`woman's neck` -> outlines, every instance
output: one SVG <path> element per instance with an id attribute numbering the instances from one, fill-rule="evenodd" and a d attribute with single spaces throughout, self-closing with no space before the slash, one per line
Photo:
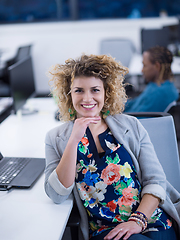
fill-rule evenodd
<path id="1" fill-rule="evenodd" d="M 98 135 L 106 130 L 108 126 L 107 125 L 104 120 L 105 119 L 100 118 L 102 119 L 96 124 L 93 124 L 93 123 L 89 125 L 89 128 L 93 135 L 97 133 L 97 135 Z"/>

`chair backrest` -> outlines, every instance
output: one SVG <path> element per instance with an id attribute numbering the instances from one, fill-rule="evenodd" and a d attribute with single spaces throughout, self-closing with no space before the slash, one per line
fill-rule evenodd
<path id="1" fill-rule="evenodd" d="M 164 112 L 168 113 L 166 112 L 170 112 L 169 111 L 172 107 L 177 105 L 177 102 L 175 100 L 169 104 L 164 111 Z"/>
<path id="2" fill-rule="evenodd" d="M 149 118 L 139 119 L 140 121 L 148 132 L 151 140 L 154 146 L 155 150 L 160 162 L 163 167 L 164 170 L 168 181 L 180 192 L 180 170 L 179 155 L 175 130 L 173 117 L 170 114 L 169 116 L 159 117 L 155 117 Z"/>
<path id="3" fill-rule="evenodd" d="M 31 51 L 32 45 L 25 45 L 27 46 L 22 46 L 17 49 L 17 53 L 16 54 L 13 58 L 8 60 L 6 63 L 7 67 L 6 65 L 6 72 L 8 68 L 9 67 L 11 66 L 19 61 L 20 61 L 31 55 Z"/>
<path id="4" fill-rule="evenodd" d="M 131 40 L 127 39 L 105 39 L 101 41 L 100 50 L 100 54 L 103 54 L 110 55 L 116 59 L 117 60 L 121 62 L 124 66 L 128 67 L 133 54 L 134 54 L 135 50 L 134 44 L 133 44 Z"/>
<path id="5" fill-rule="evenodd" d="M 21 60 L 26 58 L 26 57 L 30 56 L 31 49 L 32 45 L 28 45 L 26 46 L 22 46 L 18 48 L 17 53 L 15 58 L 15 62 L 17 62 Z"/>
<path id="6" fill-rule="evenodd" d="M 168 111 L 168 113 L 172 115 L 174 120 L 176 132 L 177 140 L 180 141 L 180 101 L 178 101 L 177 100 L 176 105 L 171 106 L 171 107 Z"/>

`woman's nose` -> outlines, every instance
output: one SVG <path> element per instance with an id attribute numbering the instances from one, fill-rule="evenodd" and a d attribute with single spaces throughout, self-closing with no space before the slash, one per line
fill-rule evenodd
<path id="1" fill-rule="evenodd" d="M 91 101 L 92 99 L 92 94 L 90 92 L 86 92 L 84 95 L 83 100 L 87 102 Z"/>

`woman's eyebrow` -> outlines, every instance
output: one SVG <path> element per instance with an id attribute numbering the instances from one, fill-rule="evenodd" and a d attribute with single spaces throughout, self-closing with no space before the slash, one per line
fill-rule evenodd
<path id="1" fill-rule="evenodd" d="M 80 87 L 73 87 L 73 89 L 78 89 L 82 90 L 84 88 Z M 97 88 L 101 88 L 101 86 L 95 86 L 91 87 L 91 89 Z"/>
<path id="2" fill-rule="evenodd" d="M 92 86 L 94 87 L 90 87 L 93 88 L 101 88 L 101 86 Z"/>
<path id="3" fill-rule="evenodd" d="M 73 89 L 80 89 L 80 90 L 84 88 L 80 87 L 73 87 Z"/>

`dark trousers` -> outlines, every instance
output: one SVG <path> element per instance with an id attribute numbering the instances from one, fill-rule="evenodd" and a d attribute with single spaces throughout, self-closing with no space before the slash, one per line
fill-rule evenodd
<path id="1" fill-rule="evenodd" d="M 144 234 L 134 234 L 129 237 L 128 240 L 177 240 L 175 232 L 172 226 L 170 229 L 164 231 L 152 232 L 148 232 Z M 103 240 L 104 238 L 111 230 L 107 230 L 98 235 L 91 238 L 89 239 L 92 240 Z M 119 239 L 122 240 L 123 240 L 123 238 Z"/>

